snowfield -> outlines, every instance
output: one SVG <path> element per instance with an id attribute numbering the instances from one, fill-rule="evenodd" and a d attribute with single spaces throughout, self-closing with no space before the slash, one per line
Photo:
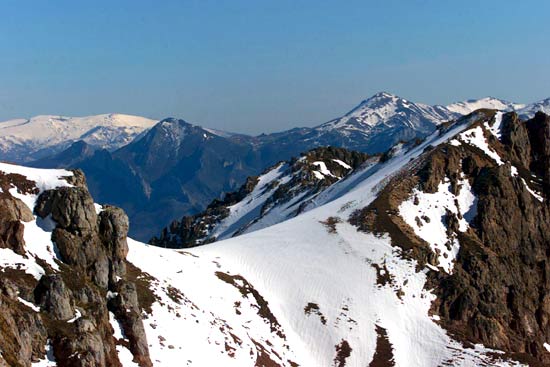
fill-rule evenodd
<path id="1" fill-rule="evenodd" d="M 425 286 L 428 268 L 417 270 L 417 263 L 400 257 L 400 249 L 391 245 L 389 237 L 360 232 L 346 220 L 353 212 L 370 204 L 390 178 L 409 166 L 430 145 L 434 146 L 448 141 L 461 133 L 459 143 L 474 143 L 481 148 L 478 138 L 469 140 L 472 130 L 464 132 L 474 115 L 442 133 L 438 130 L 415 148 L 397 150 L 394 157 L 383 163 L 367 164 L 348 178 L 337 182 L 310 206 L 310 210 L 289 220 L 237 237 L 184 251 L 164 249 L 129 240 L 128 260 L 142 270 L 157 298 L 152 307 L 152 313 L 143 315 L 152 360 L 155 366 L 254 366 L 258 365 L 305 366 L 365 366 L 375 360 L 379 363 L 392 361 L 397 366 L 507 366 L 516 364 L 494 358 L 501 353 L 478 345 L 467 347 L 452 339 L 438 323 L 438 316 L 429 313 L 434 296 Z M 459 212 L 465 217 L 460 229 L 467 230 L 469 214 L 475 211 L 475 198 L 466 180 L 456 198 L 451 196 L 444 181 L 437 193 L 421 199 L 423 206 L 412 209 L 405 204 L 402 215 L 407 222 L 420 212 L 432 216 L 433 232 L 411 226 L 436 249 L 446 240 L 440 230 L 439 210 L 431 210 L 435 205 Z M 0 266 L 14 266 L 22 262 L 33 275 L 40 276 L 35 257 L 55 262 L 55 254 L 45 226 L 37 226 L 36 221 L 24 224 L 29 258 L 14 258 L 10 250 L 0 251 Z M 41 180 L 43 189 L 63 184 L 62 178 L 71 172 L 63 171 L 31 170 L 2 164 L 0 171 L 17 170 L 31 179 Z M 125 366 L 135 366 L 127 349 L 120 347 L 118 355 Z M 459 249 L 453 248 L 451 256 L 439 265 L 446 271 L 452 271 L 452 256 Z M 116 321 L 112 320 L 116 339 L 124 338 Z M 384 342 L 389 343 L 391 351 L 384 353 L 377 348 Z M 389 281 L 381 283 L 378 278 L 387 274 Z M 23 200 L 31 205 L 35 199 L 28 197 Z M 327 168 L 318 163 L 320 174 Z M 281 172 L 279 168 L 270 172 L 274 176 Z"/>

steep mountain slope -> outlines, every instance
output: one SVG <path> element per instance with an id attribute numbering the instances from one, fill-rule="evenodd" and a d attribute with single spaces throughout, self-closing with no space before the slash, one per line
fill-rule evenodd
<path id="1" fill-rule="evenodd" d="M 75 167 L 85 160 L 93 156 L 98 149 L 98 148 L 91 145 L 82 140 L 79 140 L 70 145 L 69 147 L 61 152 L 32 162 L 32 165 L 36 167 Z"/>
<path id="2" fill-rule="evenodd" d="M 362 153 L 348 151 L 342 148 L 315 148 L 304 154 L 298 159 L 293 159 L 287 162 L 281 162 L 263 172 L 260 176 L 249 177 L 246 182 L 238 191 L 226 194 L 223 200 L 214 200 L 205 211 L 193 216 L 185 216 L 179 221 L 175 221 L 161 232 L 159 238 L 153 238 L 150 243 L 161 247 L 180 248 L 191 247 L 253 231 L 275 224 L 300 214 L 326 189 L 339 180 L 344 178 L 368 160 L 369 156 Z M 369 161 L 370 165 L 376 163 L 380 157 L 372 157 Z"/>
<path id="3" fill-rule="evenodd" d="M 121 302 L 107 303 L 105 312 L 93 313 L 94 308 L 77 304 L 76 340 L 88 340 L 91 330 L 103 330 L 95 341 L 117 354 L 95 354 L 96 359 L 107 355 L 115 363 L 147 365 L 146 354 L 154 365 L 293 366 L 482 366 L 520 365 L 515 359 L 534 366 L 550 363 L 547 349 L 549 312 L 545 303 L 550 295 L 548 260 L 548 196 L 550 192 L 550 117 L 540 114 L 526 122 L 518 120 L 517 115 L 484 110 L 442 126 L 418 146 L 400 146 L 378 164 L 362 166 L 321 193 L 309 211 L 275 225 L 237 237 L 183 251 L 158 248 L 128 240 L 129 252 L 108 251 L 107 264 L 127 264 L 123 279 L 136 284 L 136 296 L 128 297 L 110 285 L 121 282 L 112 271 L 71 261 L 70 243 L 92 255 L 97 248 L 119 249 L 125 233 L 124 226 L 99 225 L 99 242 L 59 241 L 67 231 L 77 237 L 99 218 L 113 218 L 109 207 L 94 209 L 71 204 L 69 192 L 84 194 L 82 202 L 89 203 L 92 198 L 77 188 L 59 188 L 45 195 L 39 191 L 67 185 L 62 177 L 71 175 L 65 171 L 29 171 L 4 164 L 1 203 L 18 209 L 15 219 L 2 219 L 3 241 L 1 257 L 3 273 L 27 271 L 39 278 L 25 286 L 17 276 L 10 291 L 1 286 L 2 308 L 20 301 L 29 307 L 6 308 L 20 317 L 42 320 L 60 309 L 59 297 L 41 296 L 45 292 L 33 292 L 36 282 L 51 290 L 37 265 L 47 273 L 63 273 L 68 269 L 82 269 L 75 274 L 89 282 L 107 280 L 108 297 L 98 298 L 98 307 L 112 296 L 121 301 L 134 299 L 132 311 L 141 317 L 148 348 L 135 349 L 143 339 L 119 330 L 116 322 L 93 329 L 82 328 L 91 320 L 104 320 L 110 309 Z M 24 356 L 23 365 L 46 356 L 44 345 L 53 345 L 53 358 L 66 358 L 65 347 L 49 335 L 74 327 L 66 312 L 53 324 L 45 324 L 42 330 L 31 329 L 32 348 L 24 349 L 17 345 L 2 357 Z M 19 335 L 20 328 L 0 328 L 0 336 Z M 24 204 L 34 207 L 37 218 L 22 209 Z M 135 316 L 130 323 L 121 322 L 122 327 L 141 324 Z M 96 264 L 100 257 L 89 256 L 90 264 Z M 52 234 L 60 251 L 53 251 Z M 116 320 L 125 313 L 112 312 Z M 26 181 L 13 173 L 26 175 Z"/>
<path id="4" fill-rule="evenodd" d="M 31 161 L 46 157 L 64 150 L 75 141 L 82 140 L 93 146 L 110 150 L 114 150 L 127 144 L 145 130 L 153 126 L 156 121 L 142 117 L 118 114 L 101 115 L 84 117 L 38 116 L 29 119 L 19 119 L 0 122 L 0 154 L 4 160 L 22 163 Z"/>

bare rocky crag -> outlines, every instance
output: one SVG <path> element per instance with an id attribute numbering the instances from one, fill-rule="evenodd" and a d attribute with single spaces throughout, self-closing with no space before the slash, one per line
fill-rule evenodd
<path id="1" fill-rule="evenodd" d="M 432 313 L 439 315 L 441 325 L 456 337 L 466 343 L 478 343 L 507 352 L 511 357 L 530 365 L 550 365 L 550 354 L 544 346 L 550 339 L 550 117 L 540 113 L 528 121 L 521 121 L 514 112 L 503 115 L 499 139 L 485 129 L 484 134 L 489 146 L 503 159 L 501 165 L 474 146 L 466 144 L 443 144 L 425 152 L 418 163 L 397 175 L 368 207 L 356 212 L 349 220 L 364 231 L 390 235 L 394 246 L 402 247 L 404 256 L 417 260 L 420 269 L 427 265 L 438 266 L 437 255 L 430 248 L 399 215 L 399 205 L 410 197 L 414 188 L 427 193 L 435 193 L 444 178 L 449 178 L 452 192 L 456 195 L 460 189 L 459 180 L 467 178 L 477 199 L 477 213 L 470 223 L 468 230 L 464 232 L 458 231 L 459 216 L 450 212 L 446 214 L 444 220 L 449 236 L 459 239 L 460 248 L 451 274 L 441 271 L 428 271 L 428 286 L 438 297 L 432 305 Z M 471 126 L 480 126 L 494 118 L 495 111 L 481 111 L 481 118 Z M 532 192 L 540 192 L 542 202 Z"/>
<path id="2" fill-rule="evenodd" d="M 35 214 L 45 222 L 54 225 L 52 236 L 59 258 L 59 271 L 54 270 L 47 263 L 39 263 L 47 272 L 38 280 L 21 270 L 0 267 L 0 366 L 30 366 L 32 362 L 45 358 L 47 344 L 59 366 L 121 366 L 116 348 L 117 341 L 113 336 L 114 331 L 109 319 L 109 312 L 113 313 L 124 333 L 126 346 L 133 354 L 134 361 L 142 367 L 152 367 L 135 284 L 130 281 L 126 273 L 128 218 L 121 209 L 107 206 L 97 214 L 83 175 L 80 171 L 74 171 L 74 176 L 66 178 L 74 187 L 63 187 L 41 193 L 34 209 Z M 9 193 L 10 187 L 16 187 L 20 193 L 38 193 L 35 183 L 20 175 L 0 173 L 0 248 L 8 248 L 25 257 L 24 223 L 33 220 L 33 214 L 23 202 Z M 19 299 L 29 302 L 24 305 Z"/>

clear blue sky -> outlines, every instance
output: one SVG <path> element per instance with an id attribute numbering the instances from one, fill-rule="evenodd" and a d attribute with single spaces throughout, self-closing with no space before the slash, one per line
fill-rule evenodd
<path id="1" fill-rule="evenodd" d="M 85 1 L 67 0 L 1 0 L 0 5 L 0 120 L 44 114 L 84 115 L 117 112 L 160 118 L 173 115 L 205 126 L 241 132 L 257 133 L 318 124 L 344 113 L 365 98 L 382 89 L 418 102 L 446 104 L 452 101 L 489 95 L 521 102 L 538 100 L 550 96 L 550 1 L 366 1 L 234 0 L 230 1 L 138 0 Z"/>

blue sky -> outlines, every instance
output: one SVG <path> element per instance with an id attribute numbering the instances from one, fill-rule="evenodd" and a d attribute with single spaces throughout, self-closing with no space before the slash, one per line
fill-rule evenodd
<path id="1" fill-rule="evenodd" d="M 85 1 L 63 0 L 50 1 L 1 0 L 0 5 L 0 120 L 44 114 L 83 115 L 117 112 L 160 118 L 172 116 L 210 127 L 253 134 L 321 123 L 346 112 L 363 99 L 383 89 L 418 102 L 446 104 L 453 101 L 490 95 L 520 102 L 534 101 L 550 96 L 550 21 L 550 1 L 343 1 L 257 0 L 209 1 L 143 0 Z"/>

